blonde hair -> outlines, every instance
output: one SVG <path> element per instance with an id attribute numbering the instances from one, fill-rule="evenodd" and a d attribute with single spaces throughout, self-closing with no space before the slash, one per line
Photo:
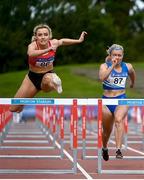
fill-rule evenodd
<path id="1" fill-rule="evenodd" d="M 40 24 L 36 26 L 35 26 L 33 30 L 33 35 L 31 41 L 32 42 L 36 40 L 36 34 L 38 30 L 38 29 L 45 28 L 48 30 L 50 39 L 52 39 L 52 31 L 50 27 L 48 25 L 44 24 Z"/>
<path id="2" fill-rule="evenodd" d="M 124 54 L 124 50 L 123 46 L 116 44 L 111 45 L 113 46 L 108 47 L 108 49 L 106 51 L 108 55 L 112 55 L 111 54 L 113 50 L 121 50 Z"/>

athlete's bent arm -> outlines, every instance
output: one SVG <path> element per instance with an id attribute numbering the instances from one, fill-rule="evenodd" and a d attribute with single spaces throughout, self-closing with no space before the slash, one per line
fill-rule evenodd
<path id="1" fill-rule="evenodd" d="M 133 67 L 130 63 L 127 63 L 128 68 L 129 70 L 130 84 L 130 88 L 133 88 L 135 83 L 136 75 L 135 71 Z"/>
<path id="2" fill-rule="evenodd" d="M 32 42 L 28 47 L 28 49 L 27 53 L 29 57 L 37 56 L 47 53 L 51 50 L 52 50 L 52 47 L 44 49 L 39 50 L 37 49 L 36 48 L 36 42 Z"/>
<path id="3" fill-rule="evenodd" d="M 101 64 L 99 72 L 99 78 L 101 82 L 102 80 L 102 82 L 107 79 L 114 67 L 113 64 L 111 67 L 107 67 L 106 63 L 102 64 Z"/>

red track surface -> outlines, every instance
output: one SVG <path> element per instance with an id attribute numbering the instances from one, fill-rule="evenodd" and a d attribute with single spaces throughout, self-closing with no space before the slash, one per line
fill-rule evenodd
<path id="1" fill-rule="evenodd" d="M 120 174 L 116 175 L 112 174 L 97 174 L 97 159 L 88 159 L 82 160 L 82 150 L 78 150 L 78 161 L 79 165 L 77 174 L 41 174 L 37 173 L 29 174 L 28 173 L 20 174 L 16 173 L 12 174 L 9 173 L 5 174 L 0 173 L 0 179 L 86 179 L 90 178 L 95 179 L 144 179 L 144 175 L 124 175 Z M 26 170 L 35 169 L 52 169 L 50 170 L 57 169 L 71 169 L 73 164 L 65 154 L 63 159 L 46 159 L 48 158 L 42 159 L 27 159 L 19 158 L 21 159 L 12 158 L 0 158 L 0 169 L 28 169 Z M 29 132 L 29 133 L 38 131 L 42 132 L 36 125 L 35 121 L 28 121 L 25 123 L 16 123 L 12 125 L 9 131 L 9 135 L 4 139 L 2 146 L 27 146 L 32 147 L 36 146 L 40 147 L 42 146 L 48 147 L 53 145 L 51 141 L 47 143 L 21 143 L 23 142 L 17 143 L 11 143 L 6 140 L 35 140 L 39 141 L 48 140 L 45 134 L 44 136 L 36 134 L 35 133 L 35 137 L 25 137 L 29 134 L 26 135 L 22 132 Z M 103 169 L 107 169 L 116 170 L 120 169 L 123 170 L 131 170 L 136 169 L 144 171 L 144 160 L 128 160 L 122 159 L 124 160 L 110 160 L 107 162 L 102 161 Z M 0 155 L 59 155 L 60 151 L 58 147 L 54 149 L 42 150 L 34 149 L 36 150 L 27 150 L 5 149 L 0 149 Z M 123 150 L 124 156 L 139 156 L 141 155 L 130 150 Z M 69 155 L 73 157 L 73 152 L 70 148 L 70 144 L 65 142 L 64 148 Z M 142 149 L 142 144 L 129 144 L 129 146 L 144 153 Z M 95 141 L 95 144 L 87 144 L 87 146 L 93 147 L 97 147 L 96 137 L 89 137 L 90 140 Z M 97 150 L 86 150 L 86 155 L 97 155 Z M 19 135 L 23 135 L 20 137 L 12 136 L 11 132 L 15 132 L 20 131 Z M 115 150 L 110 150 L 110 155 L 115 155 Z M 65 140 L 69 140 L 69 136 L 67 139 L 66 137 L 70 135 L 65 132 L 66 138 L 65 136 Z M 82 146 L 79 142 L 78 147 Z M 82 139 L 80 135 L 78 140 Z M 108 146 L 114 146 L 112 143 Z M 134 140 L 139 140 L 138 137 Z M 60 139 L 57 139 L 58 144 Z"/>

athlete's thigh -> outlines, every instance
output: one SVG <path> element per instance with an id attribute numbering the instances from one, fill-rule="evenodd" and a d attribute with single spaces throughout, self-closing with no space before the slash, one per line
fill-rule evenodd
<path id="1" fill-rule="evenodd" d="M 30 98 L 34 97 L 34 96 L 38 91 L 36 88 L 30 80 L 27 75 L 26 75 L 20 87 L 14 97 L 17 98 Z M 23 109 L 23 105 L 11 105 L 10 107 L 10 111 L 15 112 L 21 112 Z"/>
<path id="2" fill-rule="evenodd" d="M 53 90 L 53 86 L 52 81 L 53 83 L 52 78 L 52 74 L 54 73 L 47 73 L 43 76 L 41 84 L 41 88 L 43 91 L 48 92 L 52 90 Z"/>
<path id="3" fill-rule="evenodd" d="M 104 129 L 111 129 L 113 125 L 114 121 L 114 119 L 113 115 L 110 111 L 107 106 L 103 106 L 102 113 L 103 111 L 102 116 L 102 124 Z"/>
<path id="4" fill-rule="evenodd" d="M 124 105 L 120 105 L 118 107 L 117 105 L 114 115 L 116 118 L 124 119 L 128 112 L 129 107 Z"/>
<path id="5" fill-rule="evenodd" d="M 38 91 L 29 78 L 28 75 L 26 75 L 20 87 L 14 97 L 17 98 L 21 97 L 22 98 L 31 98 L 35 96 L 35 95 Z"/>

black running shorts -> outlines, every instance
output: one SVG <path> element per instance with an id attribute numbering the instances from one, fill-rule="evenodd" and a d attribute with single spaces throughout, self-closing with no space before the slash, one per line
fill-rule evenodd
<path id="1" fill-rule="evenodd" d="M 29 70 L 28 76 L 31 81 L 36 88 L 37 90 L 41 90 L 41 84 L 43 77 L 46 73 L 54 73 L 54 71 L 50 71 L 43 73 L 37 73 L 30 71 Z"/>

